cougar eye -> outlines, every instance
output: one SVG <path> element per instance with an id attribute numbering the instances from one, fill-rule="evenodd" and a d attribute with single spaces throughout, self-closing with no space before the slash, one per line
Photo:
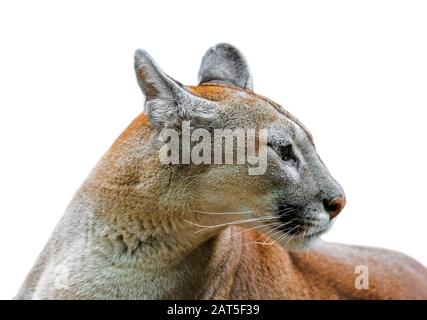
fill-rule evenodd
<path id="1" fill-rule="evenodd" d="M 293 151 L 292 145 L 291 144 L 274 146 L 270 144 L 268 144 L 272 149 L 276 151 L 276 153 L 280 156 L 282 160 L 286 162 L 289 161 L 295 161 L 297 164 L 298 160 L 296 156 Z"/>
<path id="2" fill-rule="evenodd" d="M 279 149 L 279 154 L 284 162 L 285 161 L 295 160 L 295 157 L 292 149 L 292 145 L 290 144 L 285 146 L 280 146 Z"/>

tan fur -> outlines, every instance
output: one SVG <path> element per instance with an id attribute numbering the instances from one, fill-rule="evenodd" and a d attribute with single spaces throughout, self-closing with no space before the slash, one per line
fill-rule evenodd
<path id="1" fill-rule="evenodd" d="M 214 228 L 207 232 L 195 233 L 200 228 L 184 222 L 184 218 L 203 225 L 213 225 L 227 221 L 225 218 L 196 214 L 195 210 L 207 205 L 210 192 L 219 192 L 219 201 L 206 208 L 210 211 L 229 209 L 237 199 L 246 199 L 252 209 L 264 210 L 260 203 L 264 196 L 265 184 L 261 178 L 246 178 L 236 175 L 232 181 L 220 181 L 217 169 L 197 168 L 181 177 L 173 177 L 179 173 L 160 164 L 157 149 L 153 148 L 155 129 L 144 113 L 134 120 L 103 157 L 76 195 L 64 217 L 17 296 L 22 299 L 77 299 L 142 299 L 146 298 L 193 299 L 416 299 L 427 299 L 427 270 L 408 256 L 385 250 L 320 243 L 308 251 L 291 252 L 278 244 L 270 244 L 272 240 L 258 231 L 235 227 Z M 266 123 L 282 121 L 283 111 L 279 113 L 267 100 L 249 91 L 228 86 L 211 84 L 187 88 L 195 95 L 217 102 L 224 111 L 246 114 L 242 124 L 251 123 L 259 127 Z M 366 265 L 369 269 L 370 288 L 359 290 L 354 287 L 356 265 Z M 58 288 L 55 284 L 56 279 L 53 271 L 58 264 L 64 264 L 69 272 L 68 286 Z M 186 179 L 196 174 L 207 174 L 198 180 Z M 235 190 L 242 186 L 248 189 L 243 193 Z M 258 109 L 254 114 L 246 112 L 248 108 Z"/>
<path id="2" fill-rule="evenodd" d="M 427 297 L 427 288 L 425 284 L 427 280 L 426 272 L 424 267 L 410 258 L 399 253 L 380 249 L 320 243 L 308 251 L 289 252 L 278 245 L 272 245 L 254 244 L 253 241 L 265 241 L 265 235 L 250 231 L 242 234 L 239 245 L 243 248 L 239 256 L 239 263 L 234 272 L 234 286 L 221 298 L 242 299 L 248 298 L 253 299 L 422 299 Z M 355 265 L 367 265 L 370 271 L 369 289 L 356 289 L 354 284 L 356 276 Z"/>

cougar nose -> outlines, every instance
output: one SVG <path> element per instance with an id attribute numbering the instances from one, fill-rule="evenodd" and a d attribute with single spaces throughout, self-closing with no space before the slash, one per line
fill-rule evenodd
<path id="1" fill-rule="evenodd" d="M 325 199 L 323 200 L 323 204 L 325 209 L 329 214 L 330 220 L 334 219 L 342 210 L 344 207 L 346 203 L 346 201 L 344 197 L 339 196 L 331 199 Z"/>

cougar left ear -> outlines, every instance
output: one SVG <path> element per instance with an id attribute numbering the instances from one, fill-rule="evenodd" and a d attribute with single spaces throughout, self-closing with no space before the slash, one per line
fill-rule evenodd
<path id="1" fill-rule="evenodd" d="M 253 90 L 252 77 L 247 63 L 244 57 L 238 49 L 231 45 L 226 43 L 220 43 L 210 48 L 205 54 L 202 60 L 198 75 L 200 84 L 210 82 L 230 84 L 241 88 Z"/>
<path id="2" fill-rule="evenodd" d="M 201 123 L 210 121 L 214 115 L 214 107 L 211 102 L 198 97 L 192 94 L 186 90 L 185 86 L 174 80 L 164 73 L 145 50 L 137 49 L 134 56 L 135 60 L 134 65 L 138 83 L 146 98 L 145 105 L 145 111 L 149 117 L 151 122 L 159 129 L 166 127 L 171 127 L 179 125 L 184 120 L 192 121 Z"/>

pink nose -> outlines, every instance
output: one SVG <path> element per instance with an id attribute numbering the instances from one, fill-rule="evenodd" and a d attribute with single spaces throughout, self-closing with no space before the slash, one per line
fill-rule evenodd
<path id="1" fill-rule="evenodd" d="M 336 197 L 332 199 L 327 199 L 323 200 L 323 204 L 325 209 L 329 214 L 330 220 L 334 219 L 343 209 L 346 203 L 346 201 L 344 197 Z"/>

